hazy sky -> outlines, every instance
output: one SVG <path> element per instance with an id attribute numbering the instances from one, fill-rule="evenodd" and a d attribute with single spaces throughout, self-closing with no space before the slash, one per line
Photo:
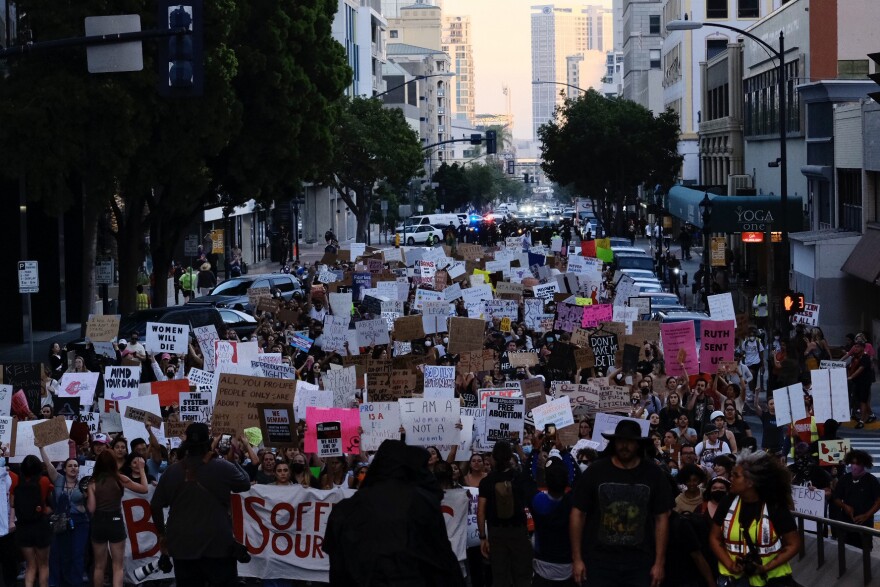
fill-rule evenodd
<path id="1" fill-rule="evenodd" d="M 507 84 L 510 89 L 510 105 L 514 118 L 514 138 L 531 138 L 531 36 L 530 31 L 531 5 L 554 4 L 550 1 L 530 0 L 442 0 L 443 12 L 447 15 L 471 15 L 474 49 L 476 92 L 476 113 L 507 113 L 507 100 L 502 91 L 503 84 Z M 570 1 L 557 3 L 563 6 L 586 4 L 611 6 L 611 0 L 587 0 L 583 2 Z"/>

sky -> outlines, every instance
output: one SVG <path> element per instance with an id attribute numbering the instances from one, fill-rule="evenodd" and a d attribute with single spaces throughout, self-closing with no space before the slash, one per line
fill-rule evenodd
<path id="1" fill-rule="evenodd" d="M 514 137 L 518 139 L 532 139 L 531 116 L 531 6 L 549 4 L 554 2 L 537 0 L 442 0 L 444 15 L 471 16 L 473 36 L 476 89 L 476 112 L 502 114 L 507 113 L 507 100 L 502 90 L 505 83 L 510 89 L 510 104 L 514 119 Z M 569 1 L 559 5 L 604 5 L 611 8 L 611 0 L 586 0 L 582 2 Z"/>

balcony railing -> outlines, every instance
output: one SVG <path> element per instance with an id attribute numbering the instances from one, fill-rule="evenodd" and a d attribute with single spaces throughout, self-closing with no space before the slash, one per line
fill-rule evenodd
<path id="1" fill-rule="evenodd" d="M 841 228 L 852 231 L 862 233 L 862 208 L 863 207 L 851 204 L 843 204 L 842 209 Z"/>

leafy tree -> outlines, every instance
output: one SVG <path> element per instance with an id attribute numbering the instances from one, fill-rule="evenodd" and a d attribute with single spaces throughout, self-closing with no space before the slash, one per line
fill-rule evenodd
<path id="1" fill-rule="evenodd" d="M 333 154 L 335 169 L 325 175 L 325 183 L 335 188 L 354 215 L 357 222 L 356 237 L 359 242 L 367 242 L 370 213 L 378 181 L 383 181 L 392 189 L 400 189 L 413 177 L 420 174 L 423 167 L 423 158 L 417 134 L 409 125 L 399 109 L 385 108 L 378 99 L 355 97 L 345 99 L 338 122 L 334 129 L 336 139 Z"/>
<path id="2" fill-rule="evenodd" d="M 634 102 L 617 98 L 608 99 L 592 89 L 575 100 L 568 99 L 557 109 L 553 120 L 539 127 L 539 136 L 542 142 L 542 168 L 550 179 L 563 185 L 573 185 L 576 191 L 591 198 L 606 227 L 616 226 L 618 233 L 623 233 L 625 215 L 620 213 L 641 183 L 672 185 L 683 158 L 677 153 L 679 131 L 678 116 L 670 109 L 655 118 L 650 111 Z"/>
<path id="3" fill-rule="evenodd" d="M 470 189 L 467 178 L 467 173 L 466 168 L 457 163 L 449 164 L 444 162 L 434 174 L 431 180 L 438 184 L 438 191 L 442 200 L 447 208 L 451 210 L 457 209 L 467 205 L 471 196 Z"/>

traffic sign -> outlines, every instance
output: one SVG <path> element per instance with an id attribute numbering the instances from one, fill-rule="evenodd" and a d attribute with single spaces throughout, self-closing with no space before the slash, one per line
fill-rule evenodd
<path id="1" fill-rule="evenodd" d="M 186 235 L 184 242 L 184 255 L 188 257 L 194 257 L 198 255 L 199 239 L 198 235 L 192 235 Z"/>
<path id="2" fill-rule="evenodd" d="M 18 272 L 19 292 L 23 294 L 38 293 L 39 289 L 38 261 L 18 261 Z"/>
<path id="3" fill-rule="evenodd" d="M 105 284 L 110 285 L 113 281 L 113 260 L 105 260 L 103 261 L 98 261 L 96 265 L 96 284 Z"/>

